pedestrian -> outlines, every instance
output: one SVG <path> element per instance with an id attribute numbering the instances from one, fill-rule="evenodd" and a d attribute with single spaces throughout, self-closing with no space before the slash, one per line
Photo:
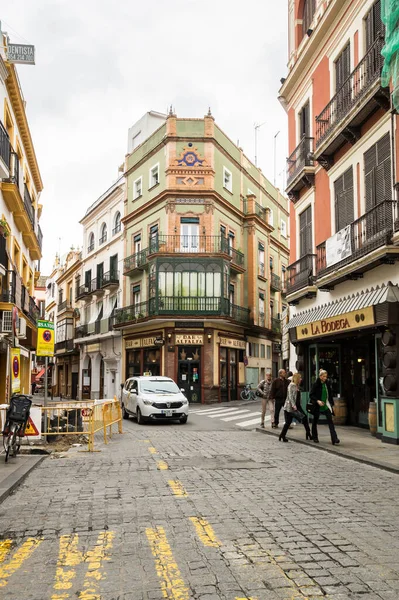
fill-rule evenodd
<path id="1" fill-rule="evenodd" d="M 279 437 L 279 441 L 288 442 L 288 439 L 286 438 L 286 434 L 290 426 L 295 413 L 298 411 L 297 406 L 298 397 L 299 393 L 299 386 L 301 379 L 300 373 L 296 373 L 296 374 L 292 376 L 292 380 L 288 387 L 286 400 L 284 404 L 284 410 L 285 422 L 283 428 Z"/>
<path id="2" fill-rule="evenodd" d="M 257 389 L 257 395 L 262 397 L 262 409 L 261 422 L 260 427 L 263 428 L 265 427 L 265 417 L 267 408 L 269 408 L 272 426 L 274 422 L 274 401 L 270 398 L 270 394 L 272 385 L 272 378 L 271 373 L 267 373 L 266 378 L 259 383 Z"/>
<path id="3" fill-rule="evenodd" d="M 277 428 L 279 424 L 279 415 L 282 408 L 283 407 L 287 397 L 287 391 L 289 384 L 287 379 L 287 375 L 285 369 L 280 369 L 278 373 L 279 376 L 273 382 L 271 388 L 270 397 L 275 403 L 274 419 L 273 428 Z"/>
<path id="4" fill-rule="evenodd" d="M 321 415 L 325 416 L 329 427 L 332 445 L 340 444 L 333 422 L 333 410 L 334 402 L 331 387 L 327 380 L 328 379 L 328 375 L 327 371 L 320 369 L 318 377 L 312 387 L 309 394 L 312 407 L 313 420 L 312 427 L 312 435 L 314 443 L 319 443 L 317 426 L 320 416 Z"/>
<path id="5" fill-rule="evenodd" d="M 37 384 L 34 380 L 31 384 L 31 394 L 33 395 L 35 394 L 36 386 L 37 388 Z"/>

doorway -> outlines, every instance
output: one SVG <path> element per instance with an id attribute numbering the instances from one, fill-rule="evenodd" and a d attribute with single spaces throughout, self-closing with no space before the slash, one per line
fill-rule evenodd
<path id="1" fill-rule="evenodd" d="M 201 348 L 194 348 L 179 346 L 178 351 L 179 360 L 178 361 L 178 374 L 177 381 L 178 385 L 184 392 L 190 403 L 201 403 L 201 361 L 200 356 Z"/>
<path id="2" fill-rule="evenodd" d="M 77 372 L 72 372 L 71 392 L 71 399 L 75 400 L 77 399 L 78 387 L 78 383 L 79 373 Z"/>
<path id="3" fill-rule="evenodd" d="M 237 400 L 238 396 L 238 369 L 237 350 L 224 347 L 220 347 L 220 365 L 219 369 L 220 393 L 220 398 L 221 402 L 228 401 Z"/>
<path id="4" fill-rule="evenodd" d="M 104 377 L 105 367 L 103 358 L 101 358 L 100 365 L 100 387 L 99 394 L 101 399 L 104 398 Z"/>

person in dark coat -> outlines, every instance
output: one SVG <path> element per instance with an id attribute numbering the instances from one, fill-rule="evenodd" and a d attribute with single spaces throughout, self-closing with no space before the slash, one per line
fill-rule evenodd
<path id="1" fill-rule="evenodd" d="M 319 444 L 317 426 L 321 414 L 325 416 L 329 427 L 332 445 L 340 444 L 333 422 L 333 408 L 334 404 L 332 392 L 330 385 L 327 381 L 328 375 L 327 371 L 321 369 L 319 372 L 319 377 L 317 378 L 310 391 L 310 401 L 313 406 L 312 415 L 313 413 L 312 433 L 313 441 Z"/>
<path id="2" fill-rule="evenodd" d="M 278 375 L 280 376 L 274 380 L 272 384 L 270 394 L 270 398 L 275 401 L 274 423 L 272 425 L 273 428 L 277 428 L 279 424 L 279 415 L 281 410 L 284 405 L 287 398 L 287 392 L 290 381 L 287 380 L 287 375 L 285 369 L 280 369 Z"/>

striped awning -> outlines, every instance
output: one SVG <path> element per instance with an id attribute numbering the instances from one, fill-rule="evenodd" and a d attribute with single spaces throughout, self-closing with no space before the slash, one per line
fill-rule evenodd
<path id="1" fill-rule="evenodd" d="M 347 313 L 387 302 L 399 302 L 399 287 L 390 283 L 360 292 L 308 310 L 298 313 L 291 318 L 288 324 L 289 329 L 317 321 L 334 317 Z"/>

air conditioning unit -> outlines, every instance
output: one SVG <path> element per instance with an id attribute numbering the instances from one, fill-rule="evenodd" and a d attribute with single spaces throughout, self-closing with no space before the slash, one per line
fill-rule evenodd
<path id="1" fill-rule="evenodd" d="M 12 311 L 3 311 L 1 321 L 1 332 L 4 333 L 12 333 L 13 328 L 12 317 Z"/>
<path id="2" fill-rule="evenodd" d="M 23 318 L 19 318 L 18 327 L 18 337 L 21 338 L 26 338 L 26 320 Z"/>

